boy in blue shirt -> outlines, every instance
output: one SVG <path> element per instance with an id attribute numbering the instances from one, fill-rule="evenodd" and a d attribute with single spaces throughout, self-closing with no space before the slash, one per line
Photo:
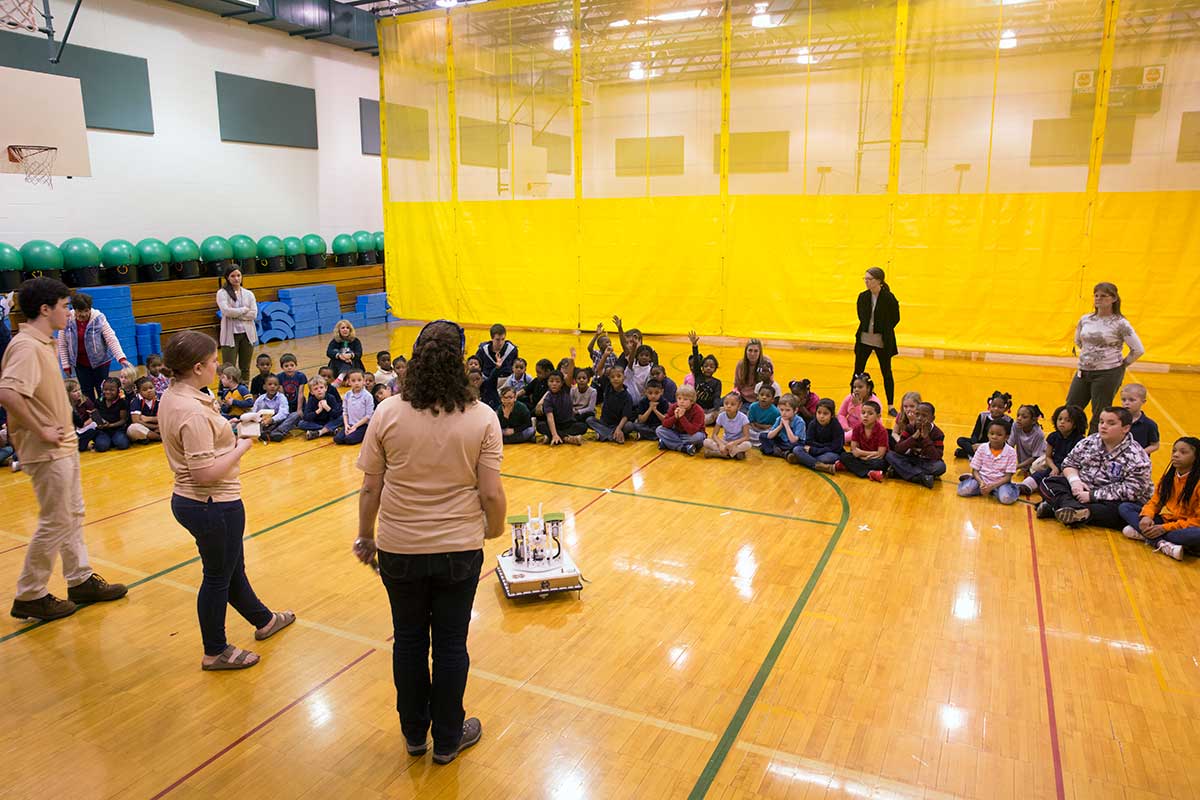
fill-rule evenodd
<path id="1" fill-rule="evenodd" d="M 281 356 L 280 363 L 282 371 L 276 376 L 280 390 L 287 400 L 290 412 L 299 412 L 303 410 L 303 388 L 307 382 L 307 376 L 298 370 L 298 364 L 296 356 L 290 353 L 286 353 Z"/>
<path id="2" fill-rule="evenodd" d="M 757 394 L 759 400 L 747 409 L 747 415 L 751 428 L 750 438 L 752 446 L 761 447 L 761 437 L 765 436 L 777 424 L 781 417 L 780 410 L 774 404 L 775 391 L 772 385 L 764 382 L 760 387 Z"/>
<path id="3" fill-rule="evenodd" d="M 764 456 L 774 456 L 785 458 L 798 446 L 803 446 L 806 438 L 806 424 L 798 412 L 802 404 L 794 394 L 783 394 L 778 407 L 780 418 L 771 430 L 761 436 L 761 451 Z"/>
<path id="4" fill-rule="evenodd" d="M 638 438 L 652 441 L 656 439 L 656 432 L 658 427 L 664 424 L 670 405 L 664 396 L 664 388 L 660 381 L 651 378 L 646 384 L 644 397 L 636 404 L 632 424 L 632 432 L 638 434 Z"/>

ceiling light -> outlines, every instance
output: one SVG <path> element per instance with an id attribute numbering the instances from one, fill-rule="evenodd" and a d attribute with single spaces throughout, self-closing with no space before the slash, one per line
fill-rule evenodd
<path id="1" fill-rule="evenodd" d="M 797 63 L 804 65 L 814 64 L 819 61 L 819 57 L 810 54 L 808 47 L 801 47 L 798 52 L 797 59 Z"/>
<path id="2" fill-rule="evenodd" d="M 1002 32 L 998 45 L 1000 49 L 1011 49 L 1017 47 L 1017 39 L 1014 31 L 1010 30 L 1006 30 Z"/>
<path id="3" fill-rule="evenodd" d="M 566 28 L 560 28 L 555 31 L 555 36 L 553 40 L 553 49 L 557 51 L 564 51 L 571 48 L 571 39 Z"/>
<path id="4" fill-rule="evenodd" d="M 752 26 L 758 28 L 771 28 L 776 26 L 771 16 L 765 12 L 769 3 L 766 2 L 760 2 L 755 4 L 755 13 L 751 21 Z"/>
<path id="5" fill-rule="evenodd" d="M 632 62 L 629 72 L 629 79 L 635 81 L 643 80 L 646 76 L 646 73 L 642 66 L 642 62 Z"/>
<path id="6" fill-rule="evenodd" d="M 453 8 L 458 4 L 458 0 L 435 0 L 435 5 L 441 8 Z"/>
<path id="7" fill-rule="evenodd" d="M 609 27 L 627 27 L 632 23 L 626 19 L 620 19 L 610 23 Z"/>
<path id="8" fill-rule="evenodd" d="M 695 19 L 708 14 L 707 9 L 692 9 L 665 13 L 650 17 L 651 20 L 662 22 L 671 22 Z"/>

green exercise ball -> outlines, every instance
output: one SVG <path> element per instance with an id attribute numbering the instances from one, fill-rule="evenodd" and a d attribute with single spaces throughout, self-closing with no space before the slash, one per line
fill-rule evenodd
<path id="1" fill-rule="evenodd" d="M 23 260 L 19 251 L 14 247 L 6 243 L 0 242 L 0 271 L 18 271 L 23 269 Z"/>
<path id="2" fill-rule="evenodd" d="M 200 246 L 201 259 L 207 262 L 223 262 L 231 259 L 235 256 L 230 241 L 220 236 L 209 236 L 203 240 Z"/>
<path id="3" fill-rule="evenodd" d="M 61 270 L 64 262 L 62 251 L 52 243 L 44 240 L 33 240 L 26 243 L 21 247 L 20 254 L 26 271 L 36 271 Z"/>
<path id="4" fill-rule="evenodd" d="M 171 259 L 173 263 L 180 263 L 199 260 L 200 256 L 200 251 L 198 245 L 191 239 L 187 237 L 176 237 L 168 242 L 167 246 L 171 254 Z"/>
<path id="5" fill-rule="evenodd" d="M 120 266 L 137 266 L 140 262 L 139 254 L 137 249 L 129 240 L 115 239 L 104 244 L 101 249 L 101 261 L 106 268 L 112 268 Z"/>
<path id="6" fill-rule="evenodd" d="M 285 255 L 291 257 L 302 255 L 306 252 L 302 240 L 298 237 L 287 237 L 282 240 Z"/>
<path id="7" fill-rule="evenodd" d="M 141 264 L 146 264 L 169 263 L 171 259 L 171 254 L 165 243 L 158 239 L 154 238 L 147 238 L 138 242 L 136 246 Z"/>
<path id="8" fill-rule="evenodd" d="M 363 230 L 353 232 L 352 237 L 355 242 L 357 251 L 362 252 L 366 250 L 375 250 L 375 242 L 373 234 Z"/>
<path id="9" fill-rule="evenodd" d="M 242 234 L 238 234 L 233 236 L 229 237 L 229 243 L 232 247 L 233 257 L 238 260 L 257 257 L 257 249 L 256 244 L 253 239 L 248 236 Z"/>
<path id="10" fill-rule="evenodd" d="M 269 235 L 261 238 L 256 245 L 258 259 L 280 257 L 283 253 L 284 249 L 282 240 L 278 236 Z"/>
<path id="11" fill-rule="evenodd" d="M 378 231 L 373 234 L 375 245 L 375 250 L 380 253 L 384 252 L 385 246 L 385 237 L 383 231 Z"/>
<path id="12" fill-rule="evenodd" d="M 315 234 L 308 234 L 302 238 L 306 254 L 311 255 L 324 255 L 327 251 L 327 244 L 323 238 Z"/>
<path id="13" fill-rule="evenodd" d="M 76 237 L 66 240 L 60 246 L 63 256 L 63 265 L 65 269 L 73 270 L 98 267 L 101 262 L 101 254 L 99 249 L 91 240 Z"/>
<path id="14" fill-rule="evenodd" d="M 348 266 L 355 265 L 358 261 L 358 253 L 357 246 L 354 240 L 350 235 L 344 234 L 340 234 L 333 239 L 332 246 L 332 250 L 335 256 L 335 262 L 337 266 Z"/>

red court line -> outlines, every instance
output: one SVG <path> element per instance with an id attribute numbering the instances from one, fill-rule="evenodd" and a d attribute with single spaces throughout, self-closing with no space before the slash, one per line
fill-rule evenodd
<path id="1" fill-rule="evenodd" d="M 293 458 L 305 455 L 332 445 L 332 441 L 302 451 L 267 463 L 250 468 L 239 473 L 241 475 L 249 474 Z M 109 520 L 155 504 L 169 501 L 170 495 L 166 497 L 158 498 L 125 510 L 97 519 L 86 522 L 85 527 Z"/>
<path id="2" fill-rule="evenodd" d="M 1055 773 L 1056 795 L 1059 800 L 1065 800 L 1065 791 L 1058 733 L 1047 644 L 1046 628 L 1044 618 L 1043 603 L 1038 566 L 1037 551 L 1033 524 L 1034 516 L 1032 507 L 1027 507 L 1027 519 L 1029 532 L 1034 583 L 1039 629 L 1041 652 L 1045 686 L 1053 763 Z"/>
<path id="3" fill-rule="evenodd" d="M 307 691 L 270 716 L 185 774 L 161 791 L 153 796 L 150 800 L 158 800 L 168 794 L 211 764 L 316 692 L 361 662 L 376 650 L 371 648 Z"/>
<path id="4" fill-rule="evenodd" d="M 4 550 L 0 550 L 0 554 L 4 554 L 23 548 L 27 547 L 27 543 L 23 543 L 9 548 Z"/>

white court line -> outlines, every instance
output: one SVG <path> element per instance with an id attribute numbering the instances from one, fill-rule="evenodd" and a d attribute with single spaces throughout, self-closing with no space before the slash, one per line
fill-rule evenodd
<path id="1" fill-rule="evenodd" d="M 779 750 L 740 741 L 734 746 L 744 751 L 770 758 L 773 763 L 768 767 L 768 771 L 790 780 L 843 789 L 847 794 L 881 800 L 918 800 L 923 797 L 938 800 L 952 800 L 954 796 L 886 779 L 880 776 L 839 767 Z M 719 737 L 711 732 L 607 704 L 472 667 L 468 673 L 473 677 L 582 708 L 676 733 L 706 742 L 715 742 Z M 380 652 L 391 653 L 392 644 L 298 616 L 294 624 L 369 646 Z M 115 569 L 139 579 L 153 574 L 101 558 L 90 557 L 90 562 L 107 569 Z M 160 576 L 149 583 L 160 584 L 194 595 L 198 593 L 198 587 Z M 29 538 L 1 530 L 0 535 L 15 541 L 28 542 Z"/>

